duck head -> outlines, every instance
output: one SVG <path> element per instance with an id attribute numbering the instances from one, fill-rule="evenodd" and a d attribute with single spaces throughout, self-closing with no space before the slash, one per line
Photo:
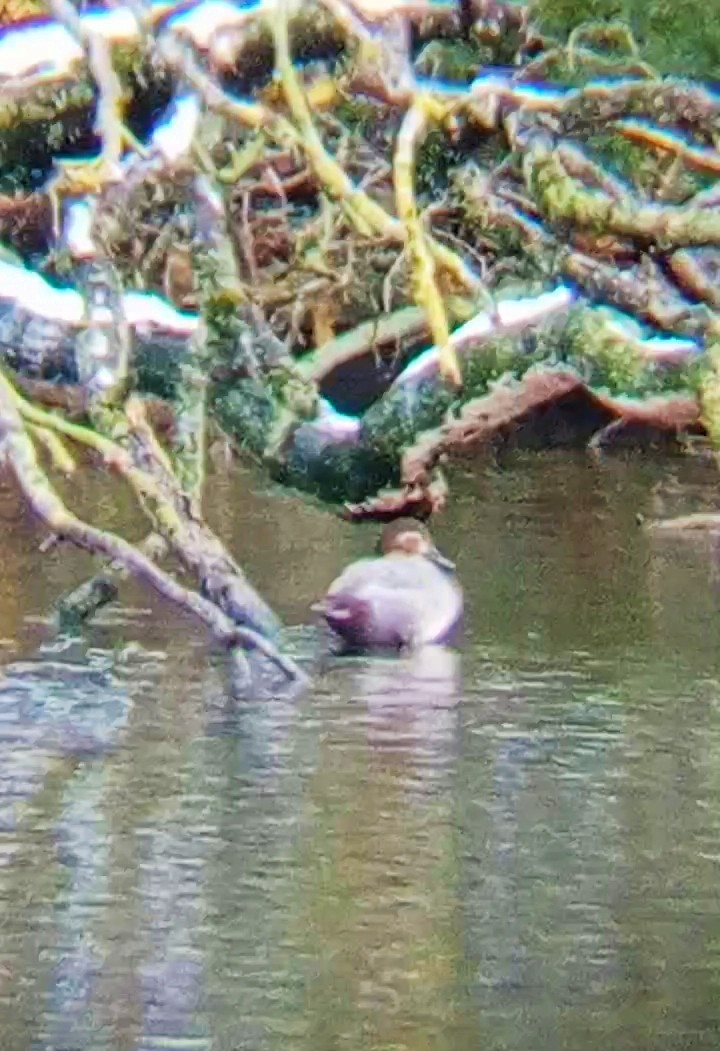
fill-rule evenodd
<path id="1" fill-rule="evenodd" d="M 394 521 L 385 527 L 378 543 L 379 551 L 384 555 L 421 555 L 448 572 L 454 572 L 456 567 L 454 563 L 441 554 L 434 543 L 428 529 L 419 521 L 409 518 L 403 518 Z"/>

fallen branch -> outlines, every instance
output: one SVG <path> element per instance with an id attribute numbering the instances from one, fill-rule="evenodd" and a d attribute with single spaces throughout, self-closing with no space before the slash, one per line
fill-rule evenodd
<path id="1" fill-rule="evenodd" d="M 614 419 L 621 418 L 628 425 L 638 425 L 678 435 L 686 431 L 700 429 L 701 423 L 696 399 L 682 395 L 644 400 L 613 398 L 590 391 L 575 371 L 559 368 L 552 370 L 531 370 L 519 381 L 499 384 L 484 397 L 467 403 L 458 416 L 435 430 L 426 433 L 403 455 L 401 479 L 404 487 L 410 490 L 430 484 L 433 468 L 441 457 L 464 457 L 500 438 L 506 438 L 531 421 L 534 415 L 559 409 L 571 399 L 582 400 L 587 406 L 588 431 L 584 436 L 585 442 Z"/>
<path id="2" fill-rule="evenodd" d="M 708 534 L 712 535 L 720 532 L 720 513 L 706 512 L 700 512 L 692 514 L 665 519 L 660 519 L 643 523 L 645 528 L 652 533 L 665 534 Z"/>
<path id="3" fill-rule="evenodd" d="M 159 594 L 196 617 L 210 630 L 216 640 L 231 651 L 245 644 L 257 649 L 291 678 L 303 681 L 305 674 L 294 662 L 280 654 L 270 642 L 249 629 L 236 626 L 213 602 L 184 587 L 157 566 L 134 545 L 111 533 L 88 525 L 69 511 L 53 488 L 38 462 L 35 451 L 16 405 L 15 391 L 5 377 L 0 373 L 0 452 L 11 469 L 29 506 L 52 533 L 93 554 L 100 554 L 122 565 L 135 576 L 145 581 Z"/>

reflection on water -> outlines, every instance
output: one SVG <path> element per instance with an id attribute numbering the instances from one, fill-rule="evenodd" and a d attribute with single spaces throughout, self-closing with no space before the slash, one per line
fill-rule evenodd
<path id="1" fill-rule="evenodd" d="M 461 1051 L 475 1047 L 535 1051 L 613 1046 L 621 1051 L 717 1047 L 720 1024 L 720 674 L 715 627 L 720 592 L 707 546 L 649 540 L 634 516 L 712 506 L 714 479 L 694 465 L 605 464 L 535 457 L 455 481 L 458 501 L 437 529 L 439 543 L 457 563 L 468 593 L 467 639 L 461 655 L 438 648 L 408 658 L 336 660 L 303 697 L 233 701 L 194 626 L 134 586 L 77 641 L 56 640 L 44 618 L 53 597 L 83 572 L 83 556 L 53 551 L 42 578 L 35 573 L 37 536 L 5 490 L 0 491 L 3 516 L 23 524 L 5 536 L 0 695 L 0 1041 L 3 1051 L 149 1051 L 160 1048 L 271 1051 Z M 217 479 L 215 520 L 258 584 L 291 623 L 294 648 L 309 653 L 317 636 L 300 624 L 309 606 L 345 562 L 369 549 L 375 530 L 355 528 L 283 495 L 253 493 L 253 478 L 238 469 Z"/>

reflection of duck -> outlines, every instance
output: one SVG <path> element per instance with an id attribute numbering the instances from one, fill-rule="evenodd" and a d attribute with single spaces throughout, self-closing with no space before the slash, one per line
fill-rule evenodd
<path id="1" fill-rule="evenodd" d="M 454 565 L 442 556 L 435 546 L 428 531 L 417 521 L 408 518 L 395 521 L 385 528 L 381 540 L 382 557 L 364 559 L 351 564 L 331 585 L 324 600 L 315 607 L 323 613 L 330 627 L 352 648 L 393 647 L 411 647 L 450 641 L 460 624 L 463 608 L 462 590 L 456 580 Z"/>

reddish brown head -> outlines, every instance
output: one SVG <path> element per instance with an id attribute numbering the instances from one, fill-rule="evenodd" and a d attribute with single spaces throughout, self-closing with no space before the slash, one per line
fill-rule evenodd
<path id="1" fill-rule="evenodd" d="M 402 518 L 394 521 L 385 527 L 380 539 L 379 548 L 383 555 L 396 554 L 423 555 L 443 568 L 451 570 L 455 568 L 453 563 L 442 556 L 435 546 L 429 531 L 421 522 L 411 518 Z"/>

